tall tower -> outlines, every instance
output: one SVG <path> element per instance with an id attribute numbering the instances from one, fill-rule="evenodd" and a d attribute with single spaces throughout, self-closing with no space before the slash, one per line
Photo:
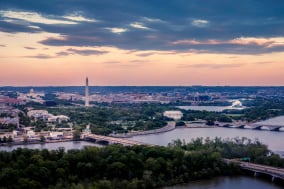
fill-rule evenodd
<path id="1" fill-rule="evenodd" d="M 89 105 L 89 94 L 88 81 L 88 77 L 86 77 L 86 81 L 85 92 L 85 106 L 88 107 Z"/>

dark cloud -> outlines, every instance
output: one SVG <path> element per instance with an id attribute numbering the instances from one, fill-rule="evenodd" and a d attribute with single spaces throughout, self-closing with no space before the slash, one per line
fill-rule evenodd
<path id="1" fill-rule="evenodd" d="M 37 33 L 41 31 L 37 28 L 30 27 L 29 25 L 21 23 L 21 22 L 16 23 L 12 23 L 6 22 L 2 20 L 1 19 L 1 15 L 0 18 L 0 31 L 10 33 L 16 33 L 20 32 L 33 33 Z"/>
<path id="2" fill-rule="evenodd" d="M 76 54 L 84 56 L 99 55 L 100 55 L 108 53 L 108 51 L 103 51 L 95 50 L 87 49 L 79 50 L 70 48 L 65 51 L 63 51 L 56 53 L 58 56 L 66 56 L 74 54 Z"/>
<path id="3" fill-rule="evenodd" d="M 0 47 L 6 47 L 6 45 L 2 44 L 0 44 Z"/>
<path id="4" fill-rule="evenodd" d="M 35 50 L 37 48 L 31 47 L 23 47 L 26 49 L 31 50 Z"/>
<path id="5" fill-rule="evenodd" d="M 12 10 L 16 11 L 35 12 L 46 18 L 64 21 L 73 21 L 77 24 L 54 24 L 36 23 L 37 27 L 31 27 L 32 23 L 18 19 L 8 21 L 4 14 L 0 14 L 0 31 L 12 33 L 21 32 L 33 33 L 42 31 L 61 34 L 62 38 L 48 38 L 39 42 L 45 45 L 52 46 L 72 46 L 77 47 L 112 46 L 132 51 L 143 50 L 191 51 L 221 53 L 256 54 L 284 51 L 284 46 L 267 47 L 255 44 L 194 44 L 172 45 L 172 42 L 180 40 L 196 40 L 200 41 L 209 40 L 215 40 L 226 41 L 235 39 L 241 37 L 253 37 L 260 38 L 283 37 L 284 33 L 284 1 L 280 0 L 271 1 L 265 0 L 251 0 L 229 1 L 211 0 L 201 4 L 199 0 L 177 0 L 173 1 L 155 0 L 136 1 L 130 0 L 117 1 L 113 0 L 95 1 L 84 0 L 78 1 L 62 0 L 61 3 L 57 3 L 53 0 L 48 1 L 28 0 L 24 3 L 20 0 L 0 1 L 0 11 Z M 97 22 L 88 22 L 84 21 L 67 19 L 65 15 L 79 15 L 87 19 L 100 20 Z M 72 52 L 83 55 L 93 54 L 91 52 L 78 52 Z M 145 53 L 137 56 L 151 56 Z M 62 52 L 62 56 L 67 55 Z"/>
<path id="6" fill-rule="evenodd" d="M 145 60 L 132 60 L 129 62 L 134 63 L 140 64 L 143 63 L 147 63 L 149 61 Z"/>
<path id="7" fill-rule="evenodd" d="M 50 59 L 55 57 L 49 55 L 43 54 L 36 54 L 38 55 L 30 56 L 24 56 L 27 58 L 43 59 Z"/>
<path id="8" fill-rule="evenodd" d="M 78 54 L 84 56 L 96 55 L 100 55 L 108 53 L 108 51 L 91 50 L 85 49 L 87 50 L 78 50 L 70 48 L 71 49 L 66 50 L 69 52 L 74 54 Z"/>
<path id="9" fill-rule="evenodd" d="M 70 52 L 62 51 L 57 53 L 56 54 L 56 55 L 61 56 L 67 56 L 71 54 Z"/>
<path id="10" fill-rule="evenodd" d="M 151 52 L 145 52 L 147 53 L 142 53 L 136 54 L 136 56 L 145 57 L 147 57 L 155 54 L 157 53 Z"/>

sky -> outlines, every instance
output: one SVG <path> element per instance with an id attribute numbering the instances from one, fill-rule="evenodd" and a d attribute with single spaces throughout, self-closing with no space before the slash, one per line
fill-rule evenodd
<path id="1" fill-rule="evenodd" d="M 169 86 L 181 86 L 202 85 L 215 86 L 224 85 L 267 86 L 271 85 L 275 86 L 284 85 L 284 0 L 150 0 L 42 0 L 0 0 L 0 86 L 53 86 L 84 85 L 85 77 L 89 78 L 90 85 L 97 86 L 150 86 L 154 85 Z"/>

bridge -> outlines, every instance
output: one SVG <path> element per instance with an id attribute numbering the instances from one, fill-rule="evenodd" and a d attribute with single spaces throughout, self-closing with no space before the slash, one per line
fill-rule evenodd
<path id="1" fill-rule="evenodd" d="M 282 125 L 269 125 L 259 124 L 253 123 L 255 124 L 250 124 L 246 125 L 242 124 L 241 125 L 233 124 L 229 124 L 219 125 L 222 127 L 233 128 L 248 129 L 257 130 L 261 130 L 278 131 L 284 131 L 284 126 Z"/>
<path id="2" fill-rule="evenodd" d="M 255 124 L 249 125 L 249 126 L 256 130 L 263 130 L 278 131 L 282 131 L 283 128 L 284 130 L 284 126 L 282 125 L 269 125 L 261 124 L 253 123 Z"/>
<path id="3" fill-rule="evenodd" d="M 282 179 L 280 180 L 284 181 L 284 169 L 282 168 L 278 168 L 264 165 L 256 164 L 252 163 L 244 162 L 238 160 L 224 159 L 225 162 L 230 163 L 234 163 L 238 164 L 241 168 L 241 169 L 250 171 L 254 173 L 254 177 L 255 176 L 261 175 L 259 174 L 271 176 L 272 181 L 274 181 L 276 179 Z"/>
<path id="4" fill-rule="evenodd" d="M 118 138 L 107 136 L 98 135 L 94 134 L 87 133 L 83 133 L 81 137 L 82 137 L 82 139 L 91 141 L 100 142 L 108 144 L 110 143 L 113 144 L 121 144 L 126 146 L 141 145 L 154 146 L 156 145 L 150 144 L 149 144 L 137 141 L 129 140 L 128 140 L 124 138 Z"/>

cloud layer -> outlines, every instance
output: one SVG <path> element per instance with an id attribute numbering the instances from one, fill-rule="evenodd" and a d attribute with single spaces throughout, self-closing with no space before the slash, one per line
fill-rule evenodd
<path id="1" fill-rule="evenodd" d="M 77 1 L 63 0 L 59 1 L 53 0 L 24 0 L 2 0 L 0 4 L 0 53 L 1 67 L 0 71 L 1 79 L 0 85 L 16 84 L 28 85 L 32 84 L 41 85 L 81 85 L 81 79 L 89 76 L 102 85 L 186 85 L 197 84 L 214 85 L 218 84 L 247 85 L 284 85 L 283 65 L 284 55 L 284 0 L 242 0 L 236 1 L 222 0 L 143 0 L 138 1 L 130 0 L 117 1 L 113 0 L 83 0 Z"/>
<path id="2" fill-rule="evenodd" d="M 283 41 L 284 25 L 284 2 L 278 0 L 276 4 L 266 0 L 236 1 L 219 1 L 213 0 L 202 3 L 198 0 L 187 1 L 183 0 L 169 1 L 155 0 L 157 1 L 139 1 L 125 0 L 121 2 L 111 0 L 99 1 L 73 1 L 63 0 L 59 5 L 53 6 L 57 3 L 50 3 L 33 0 L 29 0 L 23 4 L 20 0 L 0 1 L 0 31 L 13 33 L 22 32 L 32 33 L 37 32 L 44 32 L 57 33 L 63 37 L 57 38 L 47 38 L 41 41 L 42 44 L 50 46 L 112 46 L 123 49 L 152 50 L 171 50 L 182 51 L 193 50 L 220 53 L 231 53 L 258 54 L 270 52 L 282 52 L 284 47 Z"/>

